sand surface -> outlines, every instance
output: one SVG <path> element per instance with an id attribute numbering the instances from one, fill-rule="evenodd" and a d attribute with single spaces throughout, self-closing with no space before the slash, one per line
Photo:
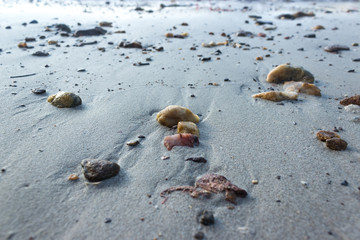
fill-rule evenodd
<path id="1" fill-rule="evenodd" d="M 360 15 L 359 11 L 360 2 L 299 2 L 295 3 L 222 1 L 218 2 L 177 2 L 188 6 L 159 9 L 160 2 L 91 2 L 16 2 L 0 1 L 0 127 L 0 224 L 0 239 L 192 239 L 197 232 L 203 232 L 207 239 L 360 239 L 360 123 L 352 121 L 359 115 L 345 111 L 339 100 L 360 93 L 360 64 L 351 60 L 360 57 L 360 48 L 351 44 L 360 41 Z M 301 66 L 313 74 L 323 96 L 319 97 L 300 94 L 298 101 L 285 101 L 281 104 L 251 97 L 255 93 L 281 89 L 280 85 L 267 83 L 265 79 L 270 70 L 283 63 Z M 163 145 L 163 138 L 176 132 L 157 123 L 155 114 L 169 105 L 182 105 L 199 115 L 200 145 L 194 148 L 176 147 L 169 152 Z M 163 205 L 160 192 L 172 186 L 193 185 L 196 179 L 206 173 L 220 174 L 249 193 L 235 205 L 224 200 L 224 194 L 214 194 L 210 197 L 193 198 L 184 192 L 173 192 Z M 99 158 L 118 163 L 121 168 L 119 175 L 95 185 L 87 184 L 79 162 L 86 158 Z M 54 31 L 46 32 L 44 27 L 60 23 L 68 24 L 72 31 L 97 27 L 100 21 L 113 22 L 106 35 L 90 37 L 62 37 Z M 83 104 L 77 108 L 58 109 L 47 102 L 47 97 L 60 91 L 74 92 L 82 98 Z M 332 151 L 316 138 L 317 130 L 332 130 L 336 127 L 349 147 L 344 151 Z M 125 49 L 116 47 L 123 39 L 140 41 L 149 50 L 145 55 L 141 49 Z M 278 20 L 276 16 L 297 11 L 314 12 L 316 16 L 290 20 Z M 215 225 L 203 226 L 196 218 L 202 210 L 213 211 Z M 261 15 L 263 21 L 271 21 L 277 30 L 266 31 L 247 15 Z M 202 48 L 202 42 L 224 41 L 223 32 L 233 40 L 228 46 Z M 325 52 L 322 48 L 332 44 L 347 45 L 351 49 L 337 54 Z M 266 33 L 266 37 L 236 37 L 239 30 Z M 166 32 L 178 33 L 189 32 L 186 39 L 165 39 Z M 34 49 L 21 49 L 16 46 L 27 37 L 34 37 L 37 41 L 27 43 Z M 137 139 L 140 134 L 146 137 L 135 147 L 126 146 L 126 142 Z M 199 156 L 206 158 L 208 163 L 195 163 L 184 159 Z M 30 55 L 38 50 L 51 53 L 49 57 L 37 57 Z M 46 88 L 46 95 L 35 95 L 30 91 L 35 88 Z M 132 66 L 138 62 L 146 62 L 146 58 L 152 58 L 148 66 Z M 98 41 L 95 45 L 76 47 L 81 42 Z M 76 181 L 69 181 L 68 176 L 74 172 L 81 177 Z M 325 30 L 313 32 L 312 27 L 321 24 Z M 198 55 L 212 58 L 209 62 L 201 62 Z M 60 46 L 48 45 L 48 40 L 57 40 Z M 19 78 L 10 77 L 33 73 L 37 75 Z M 152 46 L 165 48 L 163 52 L 153 51 Z M 303 38 L 315 32 L 317 38 Z M 242 43 L 242 48 L 231 47 L 235 43 Z M 115 34 L 116 30 L 126 30 L 125 34 Z M 137 6 L 143 7 L 144 11 L 134 11 Z M 28 24 L 36 18 L 38 24 Z M 222 55 L 212 55 L 219 49 Z M 265 60 L 255 61 L 261 55 Z M 341 185 L 346 179 L 348 186 Z M 161 156 L 170 156 L 166 161 Z"/>

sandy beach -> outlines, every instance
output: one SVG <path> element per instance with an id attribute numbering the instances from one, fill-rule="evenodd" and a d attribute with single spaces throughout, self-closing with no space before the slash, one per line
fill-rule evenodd
<path id="1" fill-rule="evenodd" d="M 247 1 L 93 1 L 0 1 L 0 127 L 0 239 L 220 239 L 360 239 L 360 112 L 351 111 L 339 102 L 345 98 L 360 94 L 360 1 L 313 2 Z M 251 97 L 255 94 L 271 91 L 282 91 L 282 84 L 266 82 L 267 74 L 277 66 L 286 63 L 306 69 L 315 77 L 314 85 L 321 90 L 321 97 L 299 93 L 297 99 L 276 102 Z M 184 106 L 199 116 L 199 145 L 194 147 L 176 146 L 170 151 L 164 145 L 164 137 L 176 134 L 176 129 L 161 125 L 156 119 L 158 113 L 169 105 Z M 224 191 L 194 198 L 187 191 L 174 191 L 164 198 L 160 195 L 164 190 L 177 186 L 193 186 L 206 174 L 220 174 L 247 193 L 245 198 L 237 198 L 235 204 L 226 200 Z M 88 158 L 108 160 L 121 166 L 117 176 L 92 184 L 84 176 L 81 161 Z M 82 105 L 71 108 L 57 108 L 47 101 L 48 97 L 60 91 L 71 92 L 81 97 Z M 345 151 L 330 150 L 316 135 L 321 129 L 335 132 L 348 143 Z M 75 36 L 78 31 L 100 27 L 107 32 L 96 36 Z M 291 19 L 278 19 L 280 14 L 293 14 L 300 11 L 314 15 Z M 214 217 L 214 223 L 206 225 L 200 220 L 205 209 Z M 323 48 L 334 45 L 347 46 L 348 50 L 328 53 Z M 119 47 L 126 42 L 142 44 L 139 48 Z M 207 162 L 185 161 L 195 157 L 203 157 Z M 42 94 L 35 94 L 31 91 L 37 88 L 47 90 Z M 80 178 L 72 181 L 67 178 L 74 173 Z M 33 56 L 38 50 L 49 56 Z M 168 32 L 182 37 L 165 37 Z M 317 25 L 324 26 L 322 30 L 312 30 Z M 139 142 L 135 147 L 127 144 L 135 141 Z M 18 43 L 26 43 L 26 47 L 20 48 Z M 65 24 L 71 31 L 64 31 Z M 104 27 L 104 21 L 112 24 Z"/>

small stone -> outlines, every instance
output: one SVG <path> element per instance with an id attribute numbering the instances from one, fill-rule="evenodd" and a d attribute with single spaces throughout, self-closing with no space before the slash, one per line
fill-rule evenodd
<path id="1" fill-rule="evenodd" d="M 115 176 L 119 173 L 120 169 L 120 166 L 116 163 L 111 162 L 107 160 L 93 159 L 86 159 L 82 160 L 81 165 L 83 167 L 84 173 L 85 178 L 91 182 L 96 182 L 104 180 Z"/>
<path id="2" fill-rule="evenodd" d="M 253 185 L 254 183 L 254 185 L 258 184 L 258 180 L 255 179 L 251 181 Z"/>
<path id="3" fill-rule="evenodd" d="M 205 236 L 203 232 L 198 232 L 194 235 L 194 239 L 200 240 L 204 239 Z"/>
<path id="4" fill-rule="evenodd" d="M 38 24 L 38 21 L 36 20 L 32 20 L 32 21 L 28 23 L 30 24 Z"/>
<path id="5" fill-rule="evenodd" d="M 28 48 L 28 46 L 26 42 L 20 42 L 18 45 L 19 48 Z"/>
<path id="6" fill-rule="evenodd" d="M 318 139 L 319 140 L 324 142 L 328 139 L 336 138 L 340 138 L 340 137 L 337 133 L 329 131 L 325 131 L 323 130 L 318 132 L 317 131 L 316 135 Z"/>
<path id="7" fill-rule="evenodd" d="M 313 27 L 312 30 L 317 31 L 317 30 L 321 30 L 326 29 L 321 25 L 317 25 Z"/>
<path id="8" fill-rule="evenodd" d="M 70 176 L 69 174 L 68 180 L 73 181 L 80 179 L 79 178 L 77 174 L 71 174 Z"/>
<path id="9" fill-rule="evenodd" d="M 162 155 L 161 160 L 166 160 L 170 158 L 169 156 L 163 156 Z"/>
<path id="10" fill-rule="evenodd" d="M 205 158 L 201 157 L 190 157 L 192 158 L 188 158 L 184 161 L 192 161 L 198 163 L 206 163 L 207 161 Z"/>
<path id="11" fill-rule="evenodd" d="M 126 143 L 128 146 L 133 146 L 131 147 L 138 145 L 140 142 L 137 140 L 133 141 L 130 141 Z"/>
<path id="12" fill-rule="evenodd" d="M 109 218 L 105 218 L 105 221 L 103 222 L 107 223 L 111 223 L 112 220 Z"/>
<path id="13" fill-rule="evenodd" d="M 38 51 L 36 52 L 31 55 L 36 56 L 42 57 L 49 56 L 49 53 L 40 51 Z"/>
<path id="14" fill-rule="evenodd" d="M 174 34 L 172 33 L 166 33 L 165 36 L 167 38 L 173 38 L 174 36 Z"/>
<path id="15" fill-rule="evenodd" d="M 350 50 L 350 48 L 346 46 L 342 45 L 331 45 L 326 47 L 323 49 L 327 52 L 338 53 L 339 51 L 346 50 Z"/>
<path id="16" fill-rule="evenodd" d="M 86 72 L 86 69 L 84 68 L 80 68 L 76 71 L 79 72 Z"/>
<path id="17" fill-rule="evenodd" d="M 301 181 L 301 184 L 306 188 L 308 188 L 308 183 L 305 181 Z"/>
<path id="18" fill-rule="evenodd" d="M 137 48 L 141 49 L 143 48 L 140 42 L 136 41 L 132 42 L 126 41 L 122 41 L 119 45 L 120 48 Z"/>
<path id="19" fill-rule="evenodd" d="M 340 101 L 340 104 L 346 106 L 351 104 L 360 105 L 360 95 L 354 95 L 356 96 L 352 96 L 344 99 Z"/>
<path id="20" fill-rule="evenodd" d="M 100 27 L 96 27 L 92 29 L 83 30 L 79 30 L 74 33 L 75 38 L 76 37 L 87 36 L 97 36 L 106 34 L 107 31 L 104 29 Z"/>
<path id="21" fill-rule="evenodd" d="M 157 114 L 156 119 L 159 123 L 168 127 L 171 127 L 176 125 L 181 121 L 190 121 L 194 123 L 199 123 L 200 119 L 197 115 L 193 113 L 188 109 L 184 107 L 175 105 L 170 105 L 161 111 Z"/>
<path id="22" fill-rule="evenodd" d="M 338 138 L 330 138 L 332 139 L 327 139 L 326 142 L 326 146 L 331 149 L 334 150 L 339 151 L 346 150 L 347 146 L 347 142 L 345 140 Z"/>
<path id="23" fill-rule="evenodd" d="M 340 184 L 343 186 L 348 186 L 350 184 L 345 180 Z"/>
<path id="24" fill-rule="evenodd" d="M 352 43 L 352 46 L 356 47 L 359 46 L 359 43 Z"/>
<path id="25" fill-rule="evenodd" d="M 36 89 L 32 89 L 32 91 L 33 93 L 38 95 L 46 93 L 46 90 L 41 88 L 34 88 Z"/>
<path id="26" fill-rule="evenodd" d="M 306 38 L 316 38 L 316 34 L 307 34 L 303 36 Z"/>
<path id="27" fill-rule="evenodd" d="M 360 106 L 358 105 L 352 104 L 350 104 L 344 107 L 345 111 L 355 113 L 360 113 Z"/>
<path id="28" fill-rule="evenodd" d="M 6 170 L 7 169 L 3 168 L 2 167 L 1 172 L 6 172 Z"/>
<path id="29" fill-rule="evenodd" d="M 58 44 L 58 41 L 54 40 L 48 40 L 48 44 L 50 45 L 54 45 Z"/>
<path id="30" fill-rule="evenodd" d="M 179 121 L 177 125 L 177 133 L 190 133 L 199 137 L 199 130 L 196 124 L 192 122 L 188 121 Z"/>
<path id="31" fill-rule="evenodd" d="M 272 91 L 268 91 L 270 92 L 265 92 L 252 95 L 253 98 L 259 98 L 263 99 L 277 102 L 287 100 L 296 100 L 298 96 L 299 95 L 295 92 L 288 92 Z"/>
<path id="32" fill-rule="evenodd" d="M 73 93 L 60 91 L 56 94 L 49 96 L 47 100 L 50 103 L 54 106 L 55 106 L 59 108 L 66 108 L 75 107 L 82 104 L 82 102 L 81 98 L 77 95 Z"/>
<path id="33" fill-rule="evenodd" d="M 215 223 L 215 219 L 213 213 L 205 210 L 201 213 L 199 220 L 200 223 L 206 226 L 213 225 Z"/>
<path id="34" fill-rule="evenodd" d="M 99 23 L 99 26 L 104 27 L 112 27 L 112 22 L 103 21 Z"/>
<path id="35" fill-rule="evenodd" d="M 257 59 L 255 60 L 260 61 L 264 59 L 262 58 L 264 57 L 260 56 L 255 58 Z"/>
<path id="36" fill-rule="evenodd" d="M 267 76 L 267 77 L 266 81 L 272 83 L 282 83 L 286 81 L 295 81 L 299 82 L 299 81 L 303 82 L 312 83 L 314 82 L 314 77 L 311 73 L 304 69 L 300 67 L 293 67 L 289 65 L 285 64 L 282 64 L 277 67 L 270 72 Z"/>
<path id="37" fill-rule="evenodd" d="M 321 96 L 321 90 L 315 86 L 316 85 L 310 83 L 302 82 L 289 81 L 284 83 L 283 88 L 286 92 L 294 92 L 308 94 L 308 95 Z"/>

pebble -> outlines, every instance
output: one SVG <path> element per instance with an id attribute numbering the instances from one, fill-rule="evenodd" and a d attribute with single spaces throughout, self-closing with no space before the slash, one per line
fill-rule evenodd
<path id="1" fill-rule="evenodd" d="M 38 24 L 38 21 L 36 20 L 32 20 L 32 21 L 28 23 L 30 24 Z"/>
<path id="2" fill-rule="evenodd" d="M 338 53 L 339 51 L 346 50 L 350 50 L 350 48 L 346 46 L 342 45 L 329 45 L 331 46 L 327 46 L 323 49 L 327 52 Z"/>
<path id="3" fill-rule="evenodd" d="M 164 146 L 170 151 L 175 146 L 184 146 L 193 147 L 199 145 L 199 138 L 196 136 L 192 134 L 188 133 L 184 133 L 182 134 L 177 134 L 169 136 L 166 136 L 164 139 Z"/>
<path id="4" fill-rule="evenodd" d="M 112 22 L 103 21 L 99 23 L 99 26 L 102 27 L 112 27 Z"/>
<path id="5" fill-rule="evenodd" d="M 19 48 L 28 48 L 28 46 L 26 42 L 20 42 L 18 45 Z"/>
<path id="6" fill-rule="evenodd" d="M 107 31 L 104 29 L 100 27 L 96 27 L 92 29 L 82 30 L 78 30 L 74 33 L 74 37 L 89 36 L 97 36 L 106 34 Z"/>
<path id="7" fill-rule="evenodd" d="M 322 131 L 320 131 L 316 133 L 317 139 L 324 142 L 329 139 L 336 138 L 340 138 L 340 136 L 336 133 L 335 132 L 320 130 Z"/>
<path id="8" fill-rule="evenodd" d="M 184 107 L 176 105 L 169 105 L 169 106 L 162 110 L 157 114 L 156 119 L 160 124 L 165 126 L 170 127 L 177 125 L 179 121 L 189 121 L 195 123 L 199 123 L 200 119 L 197 115 L 193 113 L 188 109 Z"/>
<path id="9" fill-rule="evenodd" d="M 196 232 L 198 233 L 194 234 L 194 239 L 200 240 L 204 239 L 205 236 L 203 232 Z"/>
<path id="10" fill-rule="evenodd" d="M 126 143 L 128 146 L 135 146 L 139 144 L 140 142 L 137 140 L 133 141 L 130 141 Z"/>
<path id="11" fill-rule="evenodd" d="M 170 158 L 170 156 L 163 156 L 162 155 L 161 160 L 166 160 Z"/>
<path id="12" fill-rule="evenodd" d="M 360 58 L 355 58 L 357 59 L 352 59 L 353 62 L 360 62 Z"/>
<path id="13" fill-rule="evenodd" d="M 84 68 L 80 68 L 76 71 L 79 72 L 86 72 L 86 69 Z"/>
<path id="14" fill-rule="evenodd" d="M 340 104 L 346 106 L 351 104 L 358 105 L 360 106 L 360 95 L 355 95 L 344 99 L 340 101 Z"/>
<path id="15" fill-rule="evenodd" d="M 343 186 L 348 186 L 350 184 L 345 180 L 340 184 Z"/>
<path id="16" fill-rule="evenodd" d="M 207 226 L 212 225 L 215 223 L 215 219 L 213 213 L 205 210 L 203 211 L 202 211 L 199 218 L 199 222 L 203 225 Z"/>
<path id="17" fill-rule="evenodd" d="M 46 93 L 46 90 L 41 88 L 34 88 L 36 89 L 32 89 L 32 91 L 33 93 L 38 95 Z"/>
<path id="18" fill-rule="evenodd" d="M 75 107 L 82 104 L 82 102 L 81 98 L 77 95 L 73 93 L 60 91 L 56 94 L 49 96 L 47 100 L 50 103 L 54 106 L 55 106 L 59 108 L 66 108 Z"/>
<path id="19" fill-rule="evenodd" d="M 258 180 L 255 179 L 251 181 L 253 185 L 254 183 L 254 185 L 258 184 Z"/>
<path id="20" fill-rule="evenodd" d="M 307 34 L 303 36 L 306 38 L 316 38 L 316 34 Z"/>
<path id="21" fill-rule="evenodd" d="M 201 60 L 199 61 L 206 62 L 211 60 L 211 57 L 202 57 L 198 59 Z"/>
<path id="22" fill-rule="evenodd" d="M 50 45 L 54 45 L 58 44 L 58 41 L 54 40 L 48 40 L 48 44 Z"/>
<path id="23" fill-rule="evenodd" d="M 105 221 L 103 222 L 107 223 L 111 223 L 112 220 L 109 218 L 105 218 Z"/>
<path id="24" fill-rule="evenodd" d="M 126 41 L 122 41 L 119 45 L 120 48 L 137 48 L 142 49 L 143 47 L 140 42 L 136 41 L 132 42 Z"/>
<path id="25" fill-rule="evenodd" d="M 352 43 L 352 46 L 356 47 L 359 46 L 359 43 Z"/>
<path id="26" fill-rule="evenodd" d="M 317 30 L 321 30 L 326 29 L 321 25 L 317 25 L 313 27 L 312 30 L 317 31 Z"/>
<path id="27" fill-rule="evenodd" d="M 301 183 L 304 187 L 308 188 L 308 183 L 305 181 L 301 181 Z"/>
<path id="28" fill-rule="evenodd" d="M 318 88 L 313 84 L 301 82 L 289 81 L 291 82 L 285 82 L 283 88 L 286 92 L 298 92 L 310 95 L 319 96 L 321 96 L 321 92 L 319 88 Z"/>
<path id="29" fill-rule="evenodd" d="M 196 124 L 192 122 L 188 121 L 179 121 L 177 125 L 177 133 L 190 133 L 199 137 L 199 130 Z"/>
<path id="30" fill-rule="evenodd" d="M 107 160 L 93 159 L 86 159 L 82 160 L 81 165 L 83 167 L 84 173 L 85 178 L 91 182 L 96 182 L 104 180 L 115 176 L 119 173 L 120 169 L 120 166 L 116 163 L 111 162 Z"/>
<path id="31" fill-rule="evenodd" d="M 188 158 L 184 161 L 192 161 L 198 163 L 206 163 L 207 161 L 205 158 L 201 157 L 190 157 L 192 158 Z"/>
<path id="32" fill-rule="evenodd" d="M 71 174 L 70 176 L 69 174 L 68 180 L 73 181 L 80 179 L 79 178 L 77 174 Z"/>
<path id="33" fill-rule="evenodd" d="M 326 146 L 331 149 L 334 150 L 339 151 L 346 150 L 348 144 L 347 143 L 345 140 L 338 138 L 330 138 L 332 139 L 327 139 L 326 142 Z"/>
<path id="34" fill-rule="evenodd" d="M 295 92 L 288 92 L 272 91 L 268 91 L 270 92 L 265 92 L 252 95 L 253 98 L 259 98 L 276 102 L 287 100 L 296 100 L 298 96 L 299 95 Z"/>
<path id="35" fill-rule="evenodd" d="M 40 51 L 38 51 L 36 52 L 31 55 L 36 56 L 42 57 L 49 56 L 49 53 Z"/>
<path id="36" fill-rule="evenodd" d="M 286 81 L 299 81 L 303 82 L 312 83 L 314 82 L 314 76 L 308 71 L 300 67 L 293 67 L 289 65 L 285 64 L 282 64 L 272 70 L 267 76 L 267 77 L 266 81 L 272 83 L 282 83 Z"/>

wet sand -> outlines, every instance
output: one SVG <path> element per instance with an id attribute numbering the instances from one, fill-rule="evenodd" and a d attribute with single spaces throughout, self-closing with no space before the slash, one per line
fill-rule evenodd
<path id="1" fill-rule="evenodd" d="M 0 97 L 2 105 L 0 109 L 1 132 L 0 153 L 0 239 L 193 239 L 196 233 L 203 232 L 205 239 L 360 239 L 360 178 L 360 123 L 353 120 L 360 115 L 345 111 L 339 103 L 344 97 L 359 94 L 359 63 L 351 60 L 360 57 L 360 48 L 351 44 L 360 42 L 358 35 L 360 24 L 359 2 L 280 3 L 246 2 L 178 2 L 187 6 L 159 8 L 161 2 L 82 3 L 67 2 L 62 4 L 50 1 L 38 3 L 4 3 L 0 9 Z M 299 94 L 298 101 L 283 101 L 279 103 L 250 97 L 261 92 L 283 89 L 281 85 L 266 82 L 266 75 L 276 66 L 285 63 L 303 67 L 315 76 L 315 84 L 321 91 L 321 97 Z M 160 125 L 156 120 L 156 114 L 169 105 L 182 105 L 199 115 L 200 145 L 193 148 L 176 146 L 169 152 L 163 144 L 163 137 L 174 134 L 175 130 Z M 208 173 L 220 174 L 248 193 L 246 198 L 237 200 L 236 205 L 226 201 L 223 193 L 193 199 L 188 193 L 172 192 L 164 205 L 160 193 L 169 187 L 194 184 L 197 178 Z M 87 158 L 105 159 L 120 164 L 119 175 L 97 184 L 88 184 L 82 173 L 81 161 Z M 82 98 L 82 105 L 74 108 L 56 108 L 47 102 L 47 97 L 61 90 L 75 93 Z M 348 144 L 346 151 L 332 151 L 315 137 L 318 130 L 335 130 Z M 75 31 L 97 27 L 102 20 L 112 22 L 105 35 L 75 38 L 71 36 Z M 277 19 L 278 14 L 313 11 L 315 16 L 289 20 Z M 212 211 L 216 223 L 207 227 L 198 222 L 198 216 L 203 210 Z M 44 27 L 60 23 L 68 25 L 72 31 L 69 37 L 63 37 L 53 28 L 48 33 Z M 117 48 L 124 39 L 139 42 L 148 50 Z M 351 50 L 337 53 L 324 52 L 325 47 L 333 44 L 347 45 Z M 275 30 L 265 31 L 262 25 L 257 25 L 249 15 L 261 16 L 261 21 L 270 21 Z M 22 49 L 17 46 L 27 37 L 34 37 L 37 41 L 26 43 L 33 49 Z M 228 46 L 202 47 L 201 43 L 220 42 L 229 40 Z M 188 33 L 185 39 L 164 38 L 169 31 L 175 34 Z M 255 37 L 237 37 L 239 30 L 253 32 Z M 138 139 L 139 134 L 145 136 L 138 145 L 131 147 L 125 143 Z M 191 157 L 204 157 L 208 162 L 200 163 L 184 160 Z M 34 88 L 46 88 L 46 94 L 38 95 L 31 93 Z M 47 57 L 31 56 L 36 51 L 49 52 Z M 68 176 L 75 173 L 81 177 L 76 181 L 69 181 Z M 323 25 L 325 30 L 313 31 L 315 25 Z M 80 47 L 75 45 L 94 41 L 98 43 Z M 57 40 L 59 46 L 48 44 L 48 40 Z M 306 34 L 316 34 L 316 38 L 305 38 Z M 211 57 L 211 61 L 200 61 L 201 57 Z M 133 66 L 139 62 L 150 64 L 142 66 Z M 257 37 L 258 33 L 264 33 L 267 37 Z M 144 11 L 134 11 L 138 5 Z M 242 48 L 233 48 L 239 42 Z M 38 24 L 28 24 L 35 19 Z M 114 33 L 120 29 L 126 33 Z M 164 51 L 155 51 L 162 46 Z"/>

